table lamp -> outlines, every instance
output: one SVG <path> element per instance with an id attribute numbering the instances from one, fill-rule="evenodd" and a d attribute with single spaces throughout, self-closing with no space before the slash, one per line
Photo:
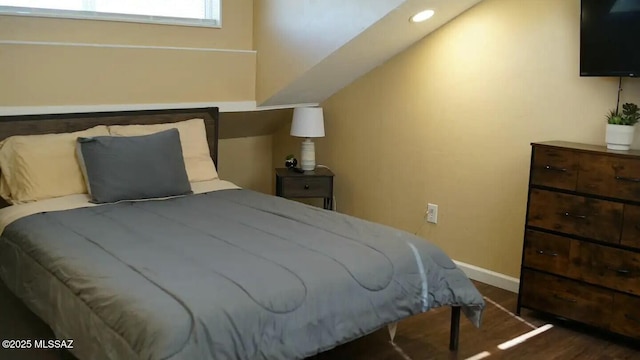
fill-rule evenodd
<path id="1" fill-rule="evenodd" d="M 290 134 L 292 136 L 305 138 L 301 147 L 301 155 L 300 162 L 302 170 L 309 171 L 314 170 L 316 165 L 315 160 L 315 146 L 311 138 L 320 137 L 325 137 L 323 111 L 322 107 L 302 107 L 294 109 L 293 117 Z"/>

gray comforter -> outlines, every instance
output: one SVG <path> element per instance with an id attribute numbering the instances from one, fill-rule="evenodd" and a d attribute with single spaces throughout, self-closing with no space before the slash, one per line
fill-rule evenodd
<path id="1" fill-rule="evenodd" d="M 478 326 L 485 302 L 470 281 L 441 250 L 420 238 L 388 227 L 291 201 L 246 190 L 226 190 L 159 201 L 131 202 L 32 215 L 16 221 L 5 229 L 0 240 L 0 277 L 37 314 L 51 326 L 58 337 L 75 339 L 74 352 L 81 359 L 297 359 L 312 355 L 371 332 L 391 322 L 444 305 L 461 305 L 471 321 Z"/>

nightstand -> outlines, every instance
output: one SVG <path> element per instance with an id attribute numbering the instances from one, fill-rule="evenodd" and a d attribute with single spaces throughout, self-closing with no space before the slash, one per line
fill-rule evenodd
<path id="1" fill-rule="evenodd" d="M 331 210 L 333 207 L 333 179 L 334 175 L 329 169 L 319 167 L 312 171 L 307 171 L 302 174 L 286 168 L 276 168 L 276 196 L 287 198 L 324 198 L 323 205 L 324 209 Z"/>

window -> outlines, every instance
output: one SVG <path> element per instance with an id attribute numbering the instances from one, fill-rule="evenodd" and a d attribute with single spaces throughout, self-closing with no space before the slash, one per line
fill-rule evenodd
<path id="1" fill-rule="evenodd" d="M 70 18 L 158 23 L 182 25 L 220 27 L 220 0 L 0 0 L 0 14 Z"/>

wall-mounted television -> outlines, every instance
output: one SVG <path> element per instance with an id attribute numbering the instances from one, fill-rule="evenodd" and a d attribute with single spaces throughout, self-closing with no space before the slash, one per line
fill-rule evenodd
<path id="1" fill-rule="evenodd" d="M 640 0 L 581 0 L 580 66 L 580 76 L 599 76 L 632 77 L 640 76 Z"/>

